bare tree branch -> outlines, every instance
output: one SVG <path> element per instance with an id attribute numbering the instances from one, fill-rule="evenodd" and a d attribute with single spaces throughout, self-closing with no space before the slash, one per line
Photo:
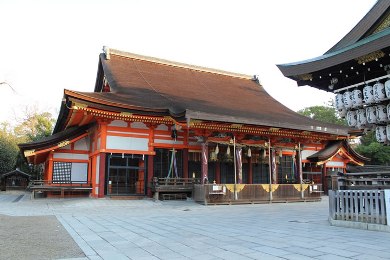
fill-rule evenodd
<path id="1" fill-rule="evenodd" d="M 14 93 L 17 93 L 15 90 L 10 84 L 5 81 L 4 82 L 0 82 L 0 85 L 8 85 Z"/>

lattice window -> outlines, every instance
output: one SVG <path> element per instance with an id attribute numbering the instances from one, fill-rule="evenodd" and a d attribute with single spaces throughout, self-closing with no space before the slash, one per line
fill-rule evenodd
<path id="1" fill-rule="evenodd" d="M 71 177 L 72 163 L 68 162 L 54 162 L 53 171 L 53 183 L 70 183 L 71 181 Z"/>

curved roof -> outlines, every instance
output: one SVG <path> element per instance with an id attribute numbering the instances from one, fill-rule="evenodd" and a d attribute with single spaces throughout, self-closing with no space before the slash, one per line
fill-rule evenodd
<path id="1" fill-rule="evenodd" d="M 61 132 L 56 133 L 52 135 L 33 142 L 25 143 L 18 144 L 20 150 L 30 162 L 34 161 L 35 165 L 36 164 L 43 162 L 47 156 L 48 153 L 53 149 L 57 148 L 61 146 L 61 142 L 73 140 L 78 137 L 86 133 L 90 126 L 91 125 L 85 125 L 80 127 L 77 126 L 71 127 Z M 31 153 L 27 155 L 28 151 Z"/>
<path id="2" fill-rule="evenodd" d="M 298 86 L 308 85 L 323 90 L 330 92 L 364 82 L 382 77 L 387 75 L 386 66 L 390 64 L 390 1 L 386 0 L 379 0 L 357 25 L 334 46 L 324 54 L 318 57 L 301 61 L 290 63 L 277 65 L 283 75 L 297 81 Z"/>
<path id="3" fill-rule="evenodd" d="M 66 98 L 70 100 L 87 102 L 89 107 L 103 107 L 108 110 L 118 110 L 134 113 L 145 113 L 171 116 L 179 120 L 188 121 L 194 119 L 257 125 L 292 129 L 341 135 L 347 136 L 349 128 L 342 126 L 320 122 L 301 115 L 286 107 L 269 95 L 261 85 L 252 77 L 244 75 L 152 58 L 110 49 L 109 54 L 100 54 L 99 69 L 94 93 L 71 91 L 65 91 Z M 103 92 L 103 81 L 107 82 L 110 88 L 110 92 Z M 56 126 L 57 132 L 62 127 Z"/>
<path id="4" fill-rule="evenodd" d="M 336 141 L 330 142 L 321 150 L 314 154 L 307 157 L 308 160 L 312 162 L 316 162 L 321 164 L 327 161 L 332 159 L 336 154 L 340 152 L 344 153 L 346 158 L 349 158 L 350 162 L 351 162 L 358 165 L 363 165 L 365 161 L 366 162 L 371 160 L 359 154 L 352 148 L 350 146 L 345 140 L 339 140 L 341 141 Z"/>

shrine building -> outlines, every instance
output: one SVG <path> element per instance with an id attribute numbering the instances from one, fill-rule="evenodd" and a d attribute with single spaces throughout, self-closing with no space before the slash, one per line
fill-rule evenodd
<path id="1" fill-rule="evenodd" d="M 44 164 L 44 178 L 40 186 L 47 195 L 71 195 L 77 191 L 85 191 L 90 197 L 99 198 L 107 196 L 128 196 L 151 197 L 160 191 L 164 182 L 179 186 L 178 182 L 222 187 L 224 197 L 234 188 L 236 199 L 240 199 L 238 192 L 254 187 L 265 194 L 274 192 L 274 197 L 287 199 L 295 192 L 302 193 L 308 191 L 308 185 L 315 184 L 323 190 L 328 188 L 328 172 L 343 172 L 347 164 L 363 165 L 366 158 L 359 155 L 348 145 L 348 140 L 361 132 L 348 127 L 320 122 L 301 115 L 289 109 L 270 96 L 260 83 L 257 77 L 180 63 L 121 51 L 105 47 L 99 58 L 95 88 L 93 92 L 81 92 L 74 90 L 65 90 L 58 119 L 52 135 L 36 142 L 18 145 L 30 164 Z M 278 195 L 284 189 L 292 190 Z"/>
<path id="2" fill-rule="evenodd" d="M 346 119 L 349 126 L 361 131 L 375 131 L 377 141 L 384 144 L 390 144 L 390 23 L 390 0 L 378 0 L 372 8 L 359 22 L 356 26 L 337 43 L 321 56 L 306 60 L 277 66 L 286 77 L 296 80 L 298 86 L 307 85 L 322 90 L 335 93 L 335 106 L 341 117 Z"/>

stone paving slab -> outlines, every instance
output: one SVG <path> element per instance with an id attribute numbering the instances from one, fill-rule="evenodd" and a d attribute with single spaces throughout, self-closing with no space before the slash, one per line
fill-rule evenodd
<path id="1" fill-rule="evenodd" d="M 55 215 L 84 253 L 87 259 L 241 259 L 390 259 L 390 233 L 379 232 L 330 226 L 328 222 L 328 202 L 326 196 L 319 202 L 205 206 L 189 201 L 171 201 L 163 202 L 146 199 L 133 201 L 127 200 L 93 199 L 42 199 L 30 200 L 27 195 L 14 203 L 16 196 L 0 194 L 0 213 L 12 216 L 42 216 Z"/>

